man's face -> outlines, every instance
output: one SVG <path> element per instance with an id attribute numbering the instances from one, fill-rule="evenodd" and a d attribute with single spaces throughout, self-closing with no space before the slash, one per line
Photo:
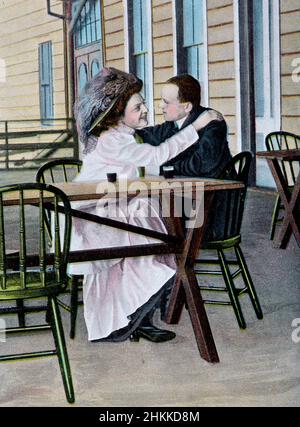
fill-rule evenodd
<path id="1" fill-rule="evenodd" d="M 126 106 L 123 118 L 122 117 L 122 122 L 130 128 L 135 129 L 141 128 L 147 126 L 148 122 L 147 117 L 148 110 L 145 104 L 144 100 L 140 94 L 136 93 L 130 98 Z"/>
<path id="2" fill-rule="evenodd" d="M 189 113 L 191 109 L 191 103 L 181 103 L 178 98 L 178 92 L 179 90 L 177 85 L 173 84 L 165 84 L 162 89 L 162 97 L 160 105 L 164 116 L 164 121 L 176 121 L 186 117 Z"/>

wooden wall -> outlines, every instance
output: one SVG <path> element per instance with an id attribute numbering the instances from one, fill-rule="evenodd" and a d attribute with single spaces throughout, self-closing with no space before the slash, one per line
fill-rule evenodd
<path id="1" fill-rule="evenodd" d="M 41 42 L 52 41 L 54 100 L 54 117 L 65 117 L 64 63 L 63 46 L 63 27 L 62 20 L 47 15 L 46 0 L 2 0 L 0 4 L 0 58 L 5 64 L 7 81 L 0 83 L 0 120 L 35 118 L 40 118 L 39 91 L 38 47 Z M 53 9 L 56 13 L 62 13 L 62 1 L 52 1 Z"/>
<path id="2" fill-rule="evenodd" d="M 153 25 L 152 29 L 153 33 L 152 35 L 153 39 L 153 72 L 154 94 L 154 104 L 155 118 L 157 123 L 163 122 L 163 118 L 160 106 L 162 84 L 167 81 L 166 80 L 174 75 L 173 68 L 173 42 L 172 1 L 168 0 L 152 0 L 152 14 Z"/>
<path id="3" fill-rule="evenodd" d="M 282 129 L 293 133 L 300 134 L 300 0 L 281 0 L 281 103 Z"/>
<path id="4" fill-rule="evenodd" d="M 119 69 L 124 69 L 125 65 L 124 59 L 125 55 L 124 46 L 124 8 L 122 0 L 102 0 L 103 4 L 103 27 L 104 35 L 103 33 L 104 43 L 104 61 L 105 65 L 112 66 Z"/>
<path id="5" fill-rule="evenodd" d="M 236 95 L 234 38 L 234 13 L 232 0 L 207 0 L 208 49 L 208 67 L 209 89 L 209 106 L 221 112 L 224 116 L 228 125 L 229 131 L 229 140 L 233 151 L 235 151 L 236 133 Z"/>
<path id="6" fill-rule="evenodd" d="M 0 60 L 6 64 L 6 83 L 0 82 L 0 119 L 39 118 L 38 49 L 39 43 L 51 40 L 53 49 L 54 109 L 56 118 L 65 116 L 64 81 L 63 31 L 61 20 L 47 15 L 45 0 L 3 0 L 0 4 Z M 231 148 L 235 151 L 236 143 L 237 115 L 236 71 L 234 41 L 234 13 L 233 0 L 207 0 L 208 48 L 209 104 L 223 113 L 229 125 L 229 137 Z M 300 102 L 300 75 L 293 81 L 292 74 L 296 67 L 300 68 L 300 0 L 281 0 L 280 26 L 281 30 L 281 88 L 282 128 L 299 134 Z M 173 61 L 173 0 L 152 0 L 152 24 L 154 103 L 156 123 L 162 120 L 159 105 L 162 84 L 174 74 Z M 103 19 L 105 64 L 121 69 L 125 68 L 124 2 L 120 0 L 103 0 Z M 56 12 L 61 13 L 61 1 L 52 0 L 53 8 Z"/>

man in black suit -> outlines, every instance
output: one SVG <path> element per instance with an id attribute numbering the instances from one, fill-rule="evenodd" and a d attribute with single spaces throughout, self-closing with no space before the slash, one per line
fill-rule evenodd
<path id="1" fill-rule="evenodd" d="M 186 74 L 171 77 L 162 88 L 162 95 L 161 106 L 165 121 L 163 124 L 144 128 L 136 132 L 142 137 L 143 142 L 153 145 L 158 145 L 173 135 L 181 129 L 189 125 L 201 114 L 210 109 L 201 106 L 201 88 L 199 82 L 193 76 Z M 213 120 L 198 132 L 199 138 L 195 144 L 174 158 L 163 165 L 160 170 L 161 174 L 163 166 L 173 166 L 176 175 L 195 177 L 218 178 L 226 165 L 232 157 L 229 150 L 227 138 L 227 126 L 223 117 L 223 120 Z M 223 212 L 226 201 L 226 192 L 219 192 L 215 197 L 206 234 L 206 239 L 209 240 L 221 238 L 225 220 Z M 226 178 L 235 178 L 232 176 Z"/>
<path id="2" fill-rule="evenodd" d="M 201 88 L 199 82 L 193 77 L 187 74 L 183 74 L 170 78 L 162 88 L 162 97 L 161 106 L 165 121 L 163 124 L 145 128 L 138 131 L 144 142 L 153 145 L 158 145 L 167 138 L 175 134 L 178 130 L 187 126 L 193 122 L 200 114 L 210 109 L 201 106 Z M 218 177 L 220 173 L 231 158 L 227 140 L 227 123 L 223 120 L 214 120 L 198 132 L 199 136 L 198 142 L 175 158 L 164 164 L 174 166 L 175 175 L 180 175 L 194 177 L 198 176 L 214 178 Z"/>
<path id="3" fill-rule="evenodd" d="M 193 77 L 187 74 L 183 74 L 170 78 L 162 88 L 162 95 L 161 106 L 165 121 L 163 124 L 144 128 L 137 131 L 144 143 L 148 143 L 152 145 L 158 145 L 173 135 L 181 129 L 189 125 L 201 114 L 210 109 L 201 106 L 201 88 L 199 82 Z M 163 166 L 173 166 L 176 175 L 195 177 L 218 178 L 226 165 L 232 157 L 229 150 L 227 138 L 227 126 L 225 120 L 213 120 L 205 127 L 198 132 L 199 137 L 198 141 L 194 145 L 163 165 L 160 171 L 161 174 Z M 225 223 L 224 209 L 228 195 L 224 192 L 215 195 L 205 236 L 205 240 L 214 240 L 221 239 Z M 169 285 L 169 290 L 166 290 L 161 302 L 161 319 L 165 318 L 167 303 L 172 283 L 171 279 Z M 231 176 L 226 178 L 235 178 Z"/>

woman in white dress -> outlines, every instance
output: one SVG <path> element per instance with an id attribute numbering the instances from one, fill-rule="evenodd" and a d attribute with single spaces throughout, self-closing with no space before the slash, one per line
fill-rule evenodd
<path id="1" fill-rule="evenodd" d="M 139 93 L 142 87 L 142 81 L 132 74 L 128 74 L 113 68 L 104 68 L 86 86 L 75 106 L 75 113 L 79 137 L 84 147 L 83 165 L 80 173 L 75 180 L 79 182 L 101 180 L 110 172 L 117 173 L 118 178 L 138 178 L 138 166 L 158 166 L 182 152 L 198 140 L 197 130 L 205 126 L 211 121 L 219 118 L 218 113 L 210 111 L 202 115 L 194 123 L 160 145 L 156 147 L 146 144 L 138 144 L 134 137 L 135 129 L 147 126 L 147 109 L 143 99 Z M 83 294 L 84 302 L 84 313 L 89 340 L 114 341 L 122 341 L 128 338 L 138 341 L 140 337 L 156 342 L 163 342 L 175 338 L 174 332 L 156 328 L 152 322 L 152 314 L 155 306 L 158 302 L 165 286 L 175 274 L 176 267 L 173 255 L 160 255 L 87 262 L 70 265 L 69 272 L 73 274 L 84 274 Z M 147 237 L 74 218 L 71 246 L 72 250 L 147 244 L 159 241 Z M 158 202 L 140 198 L 129 201 L 120 201 L 116 209 L 115 220 L 166 233 L 166 229 L 159 215 Z M 74 208 L 102 216 L 111 218 L 108 202 L 99 200 L 73 204 Z"/>

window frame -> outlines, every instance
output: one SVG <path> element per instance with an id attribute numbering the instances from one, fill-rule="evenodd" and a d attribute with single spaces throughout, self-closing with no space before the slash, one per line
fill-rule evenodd
<path id="1" fill-rule="evenodd" d="M 77 50 L 87 47 L 94 44 L 100 43 L 101 47 L 103 44 L 103 28 L 102 15 L 101 0 L 87 0 L 82 10 L 74 27 L 73 36 L 74 48 Z M 93 13 L 94 20 L 92 20 L 90 15 L 88 22 L 83 22 L 83 18 L 82 14 L 87 8 L 87 4 L 91 5 L 91 2 L 93 2 L 94 8 L 94 15 Z M 72 15 L 76 12 L 76 8 L 79 4 L 73 3 L 72 8 Z M 85 31 L 85 43 L 82 42 L 82 35 Z M 88 42 L 88 39 L 88 27 L 90 31 L 90 38 Z M 96 36 L 93 40 L 93 33 Z M 99 13 L 99 16 L 97 16 L 97 9 Z M 77 43 L 80 38 L 81 42 Z M 100 28 L 97 27 L 100 23 Z M 99 5 L 99 8 L 96 6 Z"/>
<path id="2" fill-rule="evenodd" d="M 151 126 L 154 122 L 153 105 L 153 72 L 152 29 L 152 0 L 147 1 L 146 8 L 142 8 L 140 9 L 146 13 L 142 18 L 142 22 L 138 22 L 138 28 L 142 30 L 143 28 L 142 24 L 143 20 L 147 22 L 147 30 L 143 35 L 141 32 L 141 37 L 143 49 L 140 51 L 135 51 L 135 36 L 134 13 L 134 0 L 126 1 L 126 5 L 125 5 L 127 13 L 125 20 L 127 27 L 127 41 L 128 57 L 125 55 L 126 59 L 128 58 L 128 71 L 134 73 L 143 80 L 143 85 L 144 93 L 146 93 L 146 98 L 147 106 L 149 111 L 148 116 L 148 121 Z M 146 60 L 146 64 L 144 77 L 137 74 L 137 64 L 136 58 L 143 55 Z M 146 4 L 141 0 L 137 0 L 143 5 Z M 146 34 L 145 38 L 142 36 Z"/>
<path id="3" fill-rule="evenodd" d="M 180 74 L 187 73 L 192 74 L 196 78 L 198 77 L 194 75 L 188 70 L 187 57 L 187 47 L 184 46 L 184 23 L 183 4 L 184 0 L 173 0 L 173 7 L 176 24 L 175 25 L 175 48 L 176 66 L 173 67 L 176 71 L 176 74 Z M 203 19 L 202 23 L 203 31 L 202 37 L 203 53 L 203 75 L 201 80 L 198 79 L 201 85 L 201 105 L 207 106 L 209 102 L 209 91 L 208 68 L 208 52 L 207 29 L 207 0 L 202 0 L 202 15 Z M 198 47 L 198 44 L 193 45 Z"/>

